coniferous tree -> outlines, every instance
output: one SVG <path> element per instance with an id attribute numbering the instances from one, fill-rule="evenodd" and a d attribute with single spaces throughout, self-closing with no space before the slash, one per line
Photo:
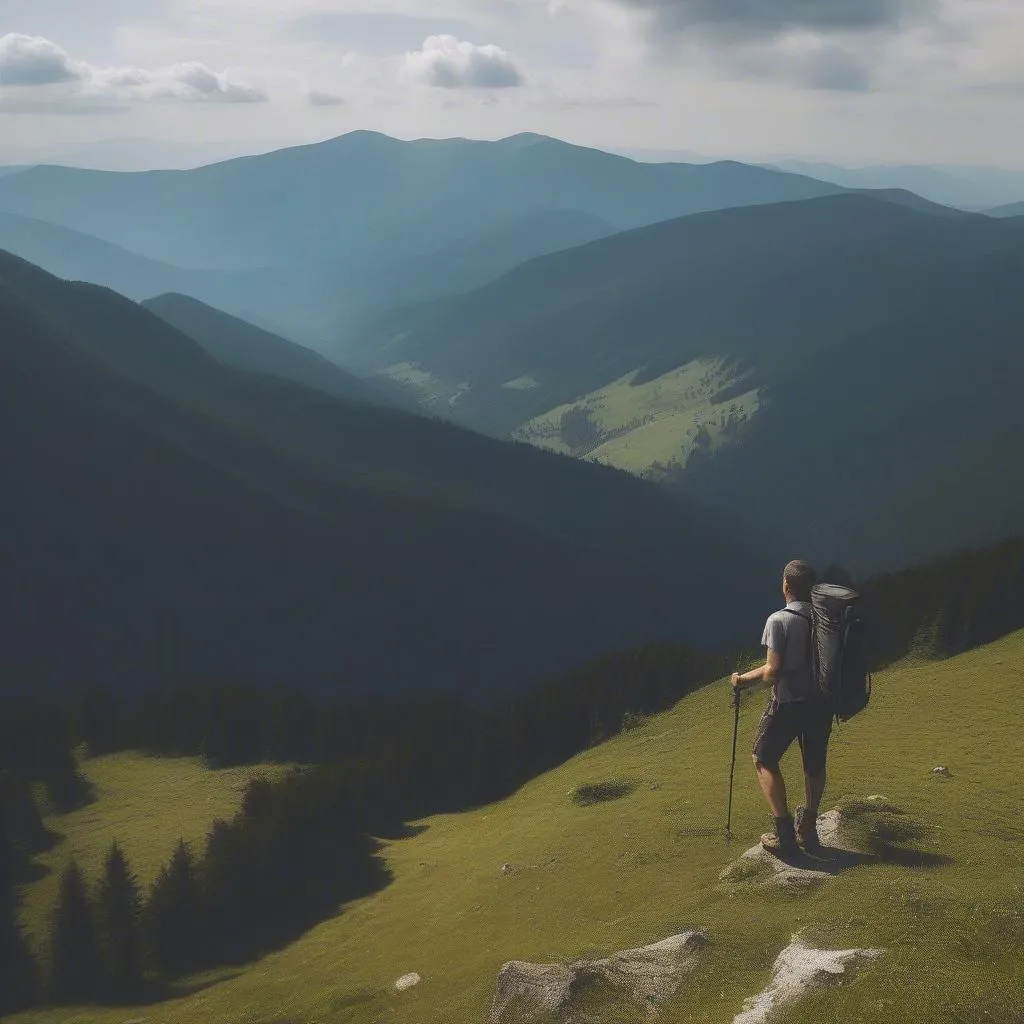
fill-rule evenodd
<path id="1" fill-rule="evenodd" d="M 72 861 L 61 875 L 58 901 L 53 917 L 50 942 L 51 962 L 51 992 L 54 999 L 60 1002 L 87 1001 L 98 996 L 100 961 L 94 917 L 85 880 L 76 862 Z"/>
<path id="2" fill-rule="evenodd" d="M 16 1012 L 31 1005 L 35 998 L 37 981 L 36 966 L 20 926 L 15 886 L 0 878 L 0 1015 Z"/>
<path id="3" fill-rule="evenodd" d="M 194 859 L 188 845 L 181 839 L 169 863 L 163 867 L 150 892 L 145 917 L 149 949 L 156 968 L 164 977 L 176 977 L 198 967 L 201 963 L 203 927 L 201 896 Z"/>
<path id="4" fill-rule="evenodd" d="M 137 882 L 119 845 L 114 841 L 106 858 L 103 877 L 98 892 L 97 915 L 104 979 L 110 995 L 116 998 L 129 998 L 138 994 L 142 985 L 141 922 L 142 900 Z"/>
<path id="5" fill-rule="evenodd" d="M 16 871 L 18 864 L 18 852 L 15 841 L 15 830 L 9 827 L 9 805 L 0 792 L 0 1014 L 12 1013 L 31 1005 L 36 995 L 36 967 L 20 926 L 16 882 Z"/>

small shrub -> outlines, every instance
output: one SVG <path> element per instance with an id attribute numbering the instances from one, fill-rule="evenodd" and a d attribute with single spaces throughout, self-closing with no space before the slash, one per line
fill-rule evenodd
<path id="1" fill-rule="evenodd" d="M 623 717 L 622 724 L 623 731 L 628 731 L 640 728 L 646 725 L 651 717 L 640 712 L 626 711 Z"/>

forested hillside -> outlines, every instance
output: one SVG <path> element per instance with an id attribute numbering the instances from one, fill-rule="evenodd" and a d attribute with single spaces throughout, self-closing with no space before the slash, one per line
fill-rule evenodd
<path id="1" fill-rule="evenodd" d="M 229 366 L 285 379 L 344 400 L 397 406 L 411 410 L 417 410 L 416 400 L 398 386 L 386 381 L 369 382 L 347 372 L 318 353 L 209 306 L 187 295 L 165 294 L 142 302 L 144 307 L 194 341 L 221 362 Z"/>
<path id="2" fill-rule="evenodd" d="M 17 839 L 17 871 L 27 873 L 29 859 L 64 874 L 32 881 L 23 911 L 24 932 L 15 945 L 25 982 L 35 952 L 38 988 L 3 991 L 11 1010 L 42 993 L 66 1002 L 150 999 L 151 1012 L 171 1020 L 191 991 L 180 975 L 280 950 L 240 983 L 243 990 L 280 960 L 293 964 L 281 1006 L 302 1004 L 295 976 L 313 984 L 321 969 L 301 952 L 316 941 L 315 923 L 362 944 L 346 962 L 350 973 L 370 946 L 391 958 L 412 947 L 424 959 L 408 909 L 409 871 L 433 894 L 431 915 L 444 915 L 452 899 L 472 901 L 475 926 L 503 929 L 511 913 L 506 890 L 521 872 L 559 882 L 544 892 L 547 913 L 562 921 L 580 870 L 589 900 L 565 928 L 590 920 L 591 903 L 649 869 L 651 885 L 674 849 L 676 898 L 695 899 L 719 870 L 723 776 L 707 767 L 728 758 L 728 698 L 716 679 L 751 656 L 709 657 L 673 644 L 609 654 L 487 709 L 465 701 L 424 697 L 399 700 L 215 685 L 125 695 L 98 688 L 58 703 L 32 698 L 0 701 L 1 834 Z M 1014 684 L 1024 611 L 1024 542 L 1018 539 L 858 582 L 865 595 L 876 693 L 866 713 L 835 733 L 833 793 L 845 796 L 881 786 L 879 770 L 893 773 L 886 783 L 943 816 L 966 778 L 973 810 L 936 837 L 906 821 L 879 864 L 856 867 L 861 884 L 894 870 L 893 886 L 965 886 L 973 893 L 970 906 L 945 910 L 974 942 L 1005 947 L 987 929 L 1016 920 L 1003 914 L 1007 862 L 991 875 L 1002 842 L 1015 842 L 1013 830 L 990 816 L 1012 798 L 1003 780 L 974 781 L 978 729 L 1020 745 L 1002 708 Z M 78 956 L 96 962 L 94 975 L 72 974 L 48 955 L 56 922 L 72 913 L 66 883 L 109 879 L 117 840 L 143 876 L 128 944 L 136 953 L 134 976 L 111 975 L 107 947 L 86 929 L 75 937 Z M 627 843 L 651 816 L 628 813 L 616 823 L 622 847 L 581 844 L 573 829 L 598 827 L 613 801 L 661 800 L 652 794 L 666 787 L 672 804 L 642 846 Z M 524 792 L 544 792 L 497 842 L 461 833 L 475 819 L 489 836 L 522 799 Z M 436 975 L 436 1005 L 459 1020 L 449 961 Z M 737 786 L 738 831 L 758 828 L 753 785 Z M 30 782 L 42 793 L 65 840 L 53 848 L 30 794 Z M 923 787 L 941 785 L 928 771 L 939 757 L 952 768 L 952 790 L 932 806 Z M 387 906 L 398 947 L 362 924 Z M 548 855 L 540 867 L 513 840 L 539 832 Z M 469 983 L 482 999 L 497 968 L 480 965 Z M 89 900 L 101 924 L 110 886 L 93 886 Z M 707 911 L 707 928 L 729 928 L 720 897 Z M 552 853 L 553 823 L 571 834 L 563 854 Z M 637 894 L 622 906 L 630 915 L 658 909 Z M 203 806 L 226 815 L 202 839 Z M 895 765 L 881 770 L 870 751 L 898 749 Z M 870 913 L 856 927 L 886 929 L 889 916 Z M 366 1001 L 383 1000 L 389 976 L 362 995 Z M 0 936 L 13 934 L 9 907 L 0 907 Z M 441 898 L 431 878 L 456 869 Z M 745 737 L 760 709 L 746 708 L 743 723 Z M 229 979 L 213 998 L 238 998 Z M 955 834 L 954 854 L 933 852 Z M 143 818 L 127 811 L 159 801 Z M 279 762 L 311 766 L 289 775 Z M 261 764 L 256 774 L 225 766 Z M 981 684 L 987 699 L 964 699 Z M 842 567 L 828 567 L 826 578 L 843 578 Z M 402 823 L 429 815 L 426 828 Z M 271 998 L 257 983 L 250 998 Z M 682 700 L 670 716 L 651 718 Z M 334 980 L 351 988 L 352 973 Z M 74 749 L 90 756 L 79 766 Z"/>
<path id="3" fill-rule="evenodd" d="M 1022 307 L 1015 281 L 1024 251 L 1020 222 L 937 213 L 866 196 L 844 196 L 715 212 L 657 224 L 529 263 L 469 296 L 414 311 L 360 338 L 362 356 L 407 381 L 423 378 L 459 420 L 499 435 L 513 433 L 536 443 L 653 474 L 724 513 L 764 526 L 821 560 L 840 558 L 866 569 L 905 564 L 966 543 L 996 541 L 1022 520 L 1020 474 L 1003 475 L 1021 444 L 1022 425 L 1012 383 L 1020 372 Z"/>
<path id="4" fill-rule="evenodd" d="M 724 641 L 735 623 L 717 615 L 707 595 L 722 592 L 734 568 L 757 563 L 726 526 L 623 474 L 495 441 L 410 414 L 340 401 L 281 380 L 245 374 L 219 364 L 181 334 L 140 307 L 92 285 L 68 285 L 12 257 L 2 257 L 3 459 L 6 617 L 3 648 L 5 688 L 71 687 L 97 680 L 132 687 L 215 678 L 368 691 L 454 691 L 486 697 L 553 673 L 612 645 L 699 635 Z M 691 580 L 705 576 L 698 594 Z"/>

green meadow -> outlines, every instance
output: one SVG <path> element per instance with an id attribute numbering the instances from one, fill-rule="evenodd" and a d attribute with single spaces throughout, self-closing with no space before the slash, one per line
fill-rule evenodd
<path id="1" fill-rule="evenodd" d="M 651 943 L 683 930 L 705 928 L 710 940 L 695 972 L 658 1017 L 667 1024 L 732 1021 L 746 999 L 767 985 L 775 958 L 796 931 L 833 948 L 876 947 L 886 952 L 844 984 L 815 994 L 779 1020 L 797 1024 L 816 1022 L 1020 1022 L 1024 997 L 1024 718 L 1024 632 L 947 661 L 907 662 L 877 675 L 871 708 L 833 734 L 827 807 L 881 793 L 906 813 L 906 843 L 805 893 L 766 893 L 753 882 L 720 882 L 718 873 L 768 826 L 747 753 L 764 695 L 744 699 L 730 846 L 724 835 L 732 719 L 727 683 L 721 680 L 683 699 L 676 706 L 534 780 L 500 803 L 416 822 L 410 837 L 382 843 L 381 853 L 394 877 L 387 889 L 349 904 L 287 948 L 163 1003 L 141 1007 L 46 1009 L 20 1015 L 17 1022 L 116 1024 L 144 1018 L 147 1023 L 285 1024 L 361 1022 L 484 1024 L 499 968 L 506 960 L 561 961 Z M 86 761 L 85 770 L 98 786 L 98 800 L 90 808 L 48 821 L 66 839 L 44 858 L 52 867 L 74 852 L 91 871 L 111 839 L 121 840 L 141 878 L 147 881 L 180 835 L 197 841 L 211 820 L 236 808 L 247 771 L 205 773 L 196 763 L 125 756 Z M 54 882 L 49 876 L 27 887 L 24 915 L 34 930 Z M 570 794 L 600 782 L 617 798 L 580 805 Z M 399 994 L 393 981 L 411 970 L 423 976 L 420 985 Z M 783 764 L 792 785 L 800 778 L 796 751 Z M 618 1009 L 614 1021 L 645 1020 Z M 931 773 L 939 764 L 950 769 L 948 778 Z"/>
<path id="2" fill-rule="evenodd" d="M 59 841 L 34 861 L 46 874 L 25 889 L 22 917 L 35 947 L 43 950 L 51 912 L 55 904 L 60 873 L 73 856 L 91 881 L 101 875 L 104 859 L 114 841 L 120 843 L 142 887 L 149 887 L 181 838 L 198 850 L 214 820 L 231 818 L 240 808 L 245 787 L 255 773 L 275 778 L 285 771 L 279 766 L 239 767 L 216 770 L 207 770 L 197 758 L 168 759 L 129 753 L 87 759 L 82 766 L 96 793 L 95 801 L 73 812 L 46 818 L 46 824 Z"/>
<path id="3" fill-rule="evenodd" d="M 758 392 L 754 388 L 720 404 L 712 403 L 716 395 L 737 382 L 733 370 L 720 359 L 698 359 L 654 379 L 639 381 L 640 369 L 629 373 L 574 402 L 561 405 L 527 422 L 514 436 L 555 451 L 582 456 L 639 474 L 658 463 L 684 465 L 690 453 L 699 443 L 703 433 L 704 443 L 713 450 L 727 440 L 730 419 L 741 424 L 758 410 Z M 585 410 L 594 426 L 595 441 L 584 449 L 566 442 L 561 426 L 563 416 L 575 410 Z"/>

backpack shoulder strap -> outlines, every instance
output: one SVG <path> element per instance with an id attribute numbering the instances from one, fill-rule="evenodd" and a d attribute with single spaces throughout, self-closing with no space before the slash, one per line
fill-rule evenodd
<path id="1" fill-rule="evenodd" d="M 811 623 L 812 619 L 808 616 L 796 611 L 793 609 L 785 608 L 781 611 L 791 614 L 808 622 Z"/>
<path id="2" fill-rule="evenodd" d="M 812 617 L 801 613 L 789 608 L 784 608 L 782 610 L 803 620 L 808 623 L 807 648 L 807 662 L 812 675 L 812 680 L 816 681 L 817 675 L 814 641 L 814 622 Z"/>

